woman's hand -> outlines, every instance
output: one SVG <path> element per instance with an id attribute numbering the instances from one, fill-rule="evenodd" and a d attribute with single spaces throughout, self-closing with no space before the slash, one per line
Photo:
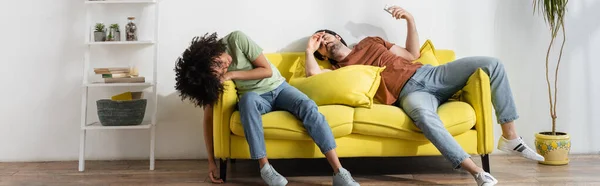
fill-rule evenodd
<path id="1" fill-rule="evenodd" d="M 222 179 L 218 178 L 215 177 L 215 175 L 219 173 L 219 170 L 216 165 L 214 161 L 212 162 L 209 161 L 209 172 L 208 172 L 210 179 L 212 183 L 216 183 L 219 184 L 224 183 Z"/>
<path id="2" fill-rule="evenodd" d="M 230 81 L 228 80 L 233 80 L 234 78 L 234 71 L 230 72 L 227 72 L 221 76 L 221 82 Z"/>

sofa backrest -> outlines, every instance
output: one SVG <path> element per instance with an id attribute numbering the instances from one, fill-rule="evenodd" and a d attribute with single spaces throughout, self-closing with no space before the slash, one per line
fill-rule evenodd
<path id="1" fill-rule="evenodd" d="M 456 58 L 455 53 L 453 50 L 443 49 L 436 49 L 435 52 L 436 57 L 440 65 L 441 65 L 454 61 Z"/>
<path id="2" fill-rule="evenodd" d="M 298 71 L 297 68 L 304 68 L 305 58 L 305 52 L 286 52 L 284 53 L 266 53 L 265 56 L 272 64 L 277 67 L 281 74 L 285 77 L 288 82 L 294 76 L 303 76 L 304 71 L 300 69 Z M 328 63 L 330 62 L 318 60 L 317 61 L 322 68 L 329 68 L 332 66 Z"/>
<path id="3" fill-rule="evenodd" d="M 280 72 L 286 79 L 289 83 L 290 78 L 295 77 L 304 77 L 305 52 L 285 52 L 283 53 L 265 53 L 265 57 L 273 64 L 277 67 Z M 438 49 L 434 52 L 436 53 L 436 57 L 440 65 L 450 62 L 455 60 L 455 55 L 454 51 L 450 50 L 442 49 Z M 331 68 L 331 64 L 327 61 L 317 60 L 318 63 L 321 68 Z"/>

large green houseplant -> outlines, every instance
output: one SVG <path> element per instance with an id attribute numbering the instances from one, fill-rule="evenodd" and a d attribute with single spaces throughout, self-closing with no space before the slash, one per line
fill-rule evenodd
<path id="1" fill-rule="evenodd" d="M 534 0 L 534 12 L 538 11 L 543 17 L 548 26 L 551 36 L 551 40 L 546 53 L 546 79 L 548 88 L 550 115 L 552 122 L 552 128 L 551 132 L 540 132 L 536 134 L 535 146 L 538 152 L 545 157 L 545 161 L 539 162 L 543 164 L 558 165 L 568 164 L 569 161 L 568 156 L 571 144 L 569 135 L 564 132 L 556 132 L 557 108 L 557 95 L 558 73 L 563 52 L 564 45 L 566 41 L 565 25 L 564 21 L 568 0 Z M 562 42 L 558 56 L 558 59 L 554 71 L 554 89 L 552 89 L 550 77 L 551 73 L 550 71 L 549 58 L 557 37 L 559 33 L 562 33 Z"/>

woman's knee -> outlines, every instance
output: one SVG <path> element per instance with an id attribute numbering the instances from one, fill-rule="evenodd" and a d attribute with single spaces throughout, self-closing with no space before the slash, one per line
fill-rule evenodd
<path id="1" fill-rule="evenodd" d="M 240 107 L 243 107 L 250 106 L 256 103 L 256 100 L 262 98 L 257 93 L 253 92 L 246 92 L 248 93 L 244 93 L 240 98 L 239 103 L 238 103 Z"/>
<path id="2" fill-rule="evenodd" d="M 295 102 L 294 107 L 298 109 L 300 113 L 298 114 L 305 113 L 309 113 L 309 112 L 318 110 L 318 108 L 316 104 L 313 100 L 309 99 L 300 99 Z"/>

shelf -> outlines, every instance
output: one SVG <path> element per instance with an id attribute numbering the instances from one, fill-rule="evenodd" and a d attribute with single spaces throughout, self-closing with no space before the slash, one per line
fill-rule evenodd
<path id="1" fill-rule="evenodd" d="M 155 84 L 151 83 L 87 83 L 82 86 L 87 87 L 122 87 L 129 86 L 146 87 L 152 86 Z"/>
<path id="2" fill-rule="evenodd" d="M 157 86 L 158 44 L 159 20 L 160 22 L 159 9 L 159 0 L 84 0 L 85 16 L 80 17 L 86 21 L 82 26 L 82 30 L 85 37 L 79 44 L 86 49 L 82 53 L 84 59 L 82 71 L 83 79 L 81 83 L 81 102 L 79 130 L 79 155 L 78 170 L 81 172 L 85 170 L 86 160 L 86 142 L 88 137 L 87 132 L 117 132 L 122 129 L 129 131 L 147 132 L 151 133 L 148 139 L 150 144 L 149 157 L 149 170 L 155 170 L 156 128 L 156 110 L 158 109 L 157 90 Z M 124 126 L 104 126 L 98 121 L 98 117 L 94 117 L 90 118 L 91 111 L 87 109 L 91 108 L 96 104 L 91 104 L 98 95 L 89 93 L 93 91 L 114 90 L 125 89 L 149 91 L 151 88 L 153 102 L 147 105 L 147 109 L 152 110 L 152 115 L 146 113 L 149 118 L 138 125 Z M 96 66 L 91 64 L 95 57 L 94 52 L 118 52 L 123 49 L 144 50 L 144 52 L 151 50 L 153 54 L 138 55 L 134 55 L 127 57 L 125 53 L 118 53 L 114 58 L 123 58 L 127 61 L 150 61 L 144 58 L 152 58 L 152 70 L 144 80 L 139 82 L 134 82 L 133 79 L 126 82 L 118 83 L 109 80 L 110 83 L 105 83 L 106 79 L 102 80 L 96 75 L 92 77 L 91 69 Z M 110 21 L 114 16 L 125 17 L 130 16 L 141 17 L 149 16 L 149 22 L 143 21 L 144 25 L 148 24 L 148 27 L 138 27 L 139 31 L 143 33 L 149 33 L 145 36 L 137 37 L 138 41 L 127 41 L 125 30 L 121 30 L 120 41 L 95 41 L 95 24 L 103 20 L 93 14 L 107 12 L 106 22 L 122 23 L 123 20 L 119 21 Z M 131 12 L 124 15 L 113 14 L 109 10 L 118 11 Z M 107 59 L 99 58 L 98 61 L 103 61 Z M 118 62 L 120 60 L 109 58 Z M 129 59 L 139 57 L 141 59 Z M 105 49 L 111 51 L 103 51 Z"/>
<path id="3" fill-rule="evenodd" d="M 88 130 L 109 130 L 128 129 L 148 129 L 152 127 L 151 122 L 147 121 L 145 121 L 141 123 L 143 124 L 138 125 L 128 126 L 104 126 L 99 123 L 100 122 L 95 122 L 85 126 L 83 129 Z"/>
<path id="4" fill-rule="evenodd" d="M 157 2 L 155 1 L 133 1 L 129 0 L 125 1 L 112 1 L 108 0 L 104 1 L 91 1 L 87 0 L 89 1 L 85 1 L 85 4 L 154 4 Z"/>
<path id="5" fill-rule="evenodd" d="M 151 45 L 155 43 L 154 41 L 105 41 L 103 42 L 89 42 L 86 44 L 91 45 Z"/>

